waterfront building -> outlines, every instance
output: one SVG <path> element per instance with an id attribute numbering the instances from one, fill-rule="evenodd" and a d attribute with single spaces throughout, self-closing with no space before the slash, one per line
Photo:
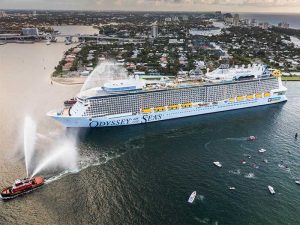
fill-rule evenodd
<path id="1" fill-rule="evenodd" d="M 39 32 L 37 28 L 22 28 L 22 34 L 25 36 L 38 36 L 39 34 Z"/>
<path id="2" fill-rule="evenodd" d="M 281 28 L 289 29 L 287 28 L 289 28 L 289 24 L 285 22 L 280 22 L 279 24 L 278 22 L 278 27 Z"/>

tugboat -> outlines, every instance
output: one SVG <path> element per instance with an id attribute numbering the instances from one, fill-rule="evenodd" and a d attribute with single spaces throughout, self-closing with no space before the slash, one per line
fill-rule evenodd
<path id="1" fill-rule="evenodd" d="M 64 101 L 64 105 L 65 107 L 72 106 L 77 102 L 76 98 L 71 98 L 71 99 Z"/>
<path id="2" fill-rule="evenodd" d="M 44 178 L 45 177 L 39 176 L 35 176 L 37 177 L 20 179 L 15 180 L 15 183 L 11 186 L 6 188 L 1 191 L 1 197 L 4 201 L 5 200 L 11 199 L 34 190 L 39 187 L 43 185 L 45 181 Z"/>

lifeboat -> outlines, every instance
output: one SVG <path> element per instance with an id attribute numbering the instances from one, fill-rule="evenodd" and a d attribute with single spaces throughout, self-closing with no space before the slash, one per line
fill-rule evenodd
<path id="1" fill-rule="evenodd" d="M 235 98 L 230 98 L 229 101 L 231 102 L 235 102 Z"/>
<path id="2" fill-rule="evenodd" d="M 1 191 L 1 197 L 4 201 L 5 200 L 11 199 L 34 190 L 39 187 L 43 185 L 45 181 L 43 176 L 37 176 L 32 178 L 17 179 L 12 186 L 5 188 Z"/>
<path id="3" fill-rule="evenodd" d="M 181 104 L 181 107 L 184 108 L 192 107 L 192 103 L 188 103 L 184 104 Z"/>
<path id="4" fill-rule="evenodd" d="M 179 109 L 179 105 L 172 105 L 167 107 L 169 108 L 167 109 L 172 110 Z"/>
<path id="5" fill-rule="evenodd" d="M 262 98 L 262 94 L 258 93 L 256 94 L 255 95 L 255 96 L 257 99 Z"/>
<path id="6" fill-rule="evenodd" d="M 151 113 L 153 111 L 150 109 L 143 109 L 142 112 L 145 113 Z"/>
<path id="7" fill-rule="evenodd" d="M 253 99 L 253 95 L 248 95 L 247 98 L 248 100 L 252 100 Z"/>
<path id="8" fill-rule="evenodd" d="M 71 99 L 64 101 L 64 106 L 69 107 L 67 106 L 72 106 L 77 102 L 76 98 L 71 98 Z"/>
<path id="9" fill-rule="evenodd" d="M 241 101 L 245 100 L 245 97 L 243 96 L 238 96 L 237 99 L 237 101 Z"/>
<path id="10" fill-rule="evenodd" d="M 155 113 L 156 112 L 165 111 L 165 107 L 156 107 L 158 108 L 154 108 Z"/>
<path id="11" fill-rule="evenodd" d="M 264 93 L 264 97 L 270 97 L 271 95 L 271 94 L 267 92 L 268 93 Z"/>

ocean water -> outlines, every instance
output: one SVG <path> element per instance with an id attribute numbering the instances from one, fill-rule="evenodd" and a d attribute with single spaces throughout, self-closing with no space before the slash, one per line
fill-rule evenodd
<path id="1" fill-rule="evenodd" d="M 276 26 L 281 22 L 285 22 L 290 24 L 290 28 L 299 29 L 300 29 L 300 14 L 292 14 L 294 13 L 288 14 L 283 14 L 259 13 L 240 13 L 240 17 L 243 19 L 251 19 L 253 18 L 257 20 L 257 22 L 267 22 L 272 25 L 276 25 Z"/>
<path id="2" fill-rule="evenodd" d="M 10 184 L 17 178 L 25 176 L 24 159 L 22 155 L 22 126 L 25 116 L 29 115 L 37 122 L 38 128 L 37 152 L 47 151 L 50 144 L 62 136 L 77 133 L 78 169 L 73 171 L 48 169 L 41 172 L 47 179 L 46 185 L 32 193 L 8 202 L 0 202 L 0 224 L 143 224 L 147 225 L 160 224 L 184 225 L 197 224 L 241 225 L 246 224 L 298 225 L 300 220 L 300 187 L 293 182 L 300 177 L 300 140 L 294 140 L 294 134 L 300 131 L 300 82 L 288 82 L 288 102 L 281 104 L 160 122 L 134 126 L 97 129 L 66 129 L 44 115 L 47 111 L 61 107 L 63 100 L 72 97 L 80 90 L 80 86 L 50 85 L 49 75 L 67 47 L 59 43 L 48 46 L 39 43 L 32 45 L 23 45 L 9 44 L 0 47 L 0 130 L 1 134 L 0 149 L 0 183 L 2 188 Z M 198 192 L 193 204 L 186 203 L 193 190 Z M 251 142 L 245 141 L 250 134 L 258 137 L 257 141 Z M 276 194 L 271 196 L 267 188 L 269 184 L 275 188 Z M 223 165 L 222 169 L 215 167 L 212 161 L 220 161 Z M 262 148 L 267 149 L 263 154 L 257 151 Z M 229 190 L 229 186 L 234 186 L 237 190 Z M 30 50 L 32 57 L 25 57 Z M 268 159 L 268 164 L 262 161 Z M 242 159 L 247 164 L 241 164 Z"/>

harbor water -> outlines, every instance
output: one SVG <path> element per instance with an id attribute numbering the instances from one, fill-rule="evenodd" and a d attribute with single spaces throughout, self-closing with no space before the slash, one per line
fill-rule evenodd
<path id="1" fill-rule="evenodd" d="M 300 179 L 300 140 L 294 140 L 295 133 L 300 131 L 300 82 L 286 82 L 288 102 L 280 104 L 193 117 L 134 126 L 97 129 L 66 129 L 45 115 L 47 111 L 61 107 L 64 100 L 72 97 L 80 90 L 81 86 L 65 86 L 57 84 L 51 85 L 49 76 L 67 48 L 62 42 L 47 46 L 43 42 L 30 45 L 7 44 L 0 47 L 0 130 L 1 134 L 0 149 L 0 185 L 5 188 L 16 179 L 25 176 L 26 172 L 24 162 L 22 137 L 24 118 L 29 115 L 37 124 L 38 137 L 35 152 L 46 151 L 51 143 L 65 135 L 77 135 L 78 170 L 74 171 L 51 169 L 41 171 L 39 175 L 44 175 L 48 180 L 46 185 L 32 193 L 8 202 L 0 202 L 0 224 L 150 224 L 181 224 L 258 225 L 265 224 L 280 225 L 285 224 L 296 225 L 300 223 L 300 186 L 295 184 L 295 180 Z M 187 201 L 192 191 L 198 191 L 195 200 L 191 205 Z M 277 194 L 270 195 L 267 185 L 273 186 Z M 255 135 L 258 140 L 251 142 L 246 140 L 249 135 Z M 221 161 L 222 168 L 215 167 L 213 161 Z M 257 151 L 262 148 L 267 149 L 263 154 Z M 233 186 L 236 190 L 229 190 Z"/>

